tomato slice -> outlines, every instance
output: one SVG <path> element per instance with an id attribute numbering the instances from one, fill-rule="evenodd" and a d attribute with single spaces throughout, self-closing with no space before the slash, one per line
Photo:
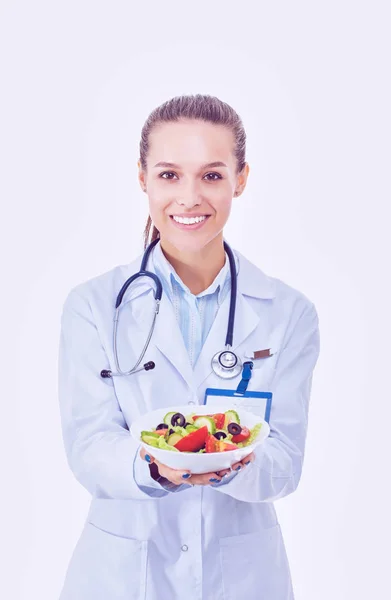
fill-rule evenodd
<path id="1" fill-rule="evenodd" d="M 161 435 L 165 436 L 164 435 L 166 434 L 167 430 L 167 428 L 162 428 L 164 429 L 155 430 L 153 433 Z"/>
<path id="2" fill-rule="evenodd" d="M 242 429 L 241 433 L 232 436 L 232 442 L 237 443 L 241 442 L 249 438 L 250 436 L 250 432 L 248 428 L 246 427 L 242 427 Z"/>
<path id="3" fill-rule="evenodd" d="M 205 450 L 206 453 L 209 453 L 218 451 L 217 447 L 218 443 L 218 440 L 211 434 L 209 434 L 206 441 Z"/>
<path id="4" fill-rule="evenodd" d="M 192 415 L 192 417 L 193 421 L 198 418 L 208 416 L 208 417 L 212 417 L 212 415 L 208 415 L 204 414 L 206 415 Z"/>
<path id="5" fill-rule="evenodd" d="M 211 415 L 214 421 L 215 421 L 216 427 L 217 429 L 221 429 L 224 427 L 225 419 L 225 414 L 223 413 L 217 413 L 212 415 Z"/>
<path id="6" fill-rule="evenodd" d="M 200 450 L 205 444 L 208 434 L 209 436 L 208 427 L 204 426 L 195 431 L 185 436 L 174 445 L 174 447 L 181 451 L 187 451 L 194 452 Z"/>

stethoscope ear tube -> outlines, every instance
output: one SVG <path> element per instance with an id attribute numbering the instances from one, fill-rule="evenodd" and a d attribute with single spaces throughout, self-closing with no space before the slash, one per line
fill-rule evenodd
<path id="1" fill-rule="evenodd" d="M 134 282 L 137 278 L 145 276 L 153 279 L 156 285 L 155 295 L 154 293 L 155 300 L 161 300 L 162 294 L 162 285 L 157 275 L 154 273 L 142 270 L 132 276 L 125 282 L 120 291 L 117 297 L 115 307 L 117 310 L 122 301 L 124 295 L 126 291 L 130 284 Z"/>
<path id="2" fill-rule="evenodd" d="M 154 369 L 156 364 L 152 361 L 150 361 L 146 363 L 141 368 L 133 371 L 128 374 L 131 374 L 136 373 L 141 371 L 144 370 L 148 371 Z M 121 373 L 114 373 L 110 370 L 102 370 L 100 374 L 102 378 L 111 378 L 114 376 L 121 375 Z"/>
<path id="3" fill-rule="evenodd" d="M 237 283 L 236 268 L 234 256 L 231 249 L 228 244 L 224 240 L 224 247 L 227 253 L 229 260 L 230 264 L 231 280 L 231 291 L 230 304 L 228 324 L 226 340 L 226 346 L 232 347 L 233 343 L 233 335 L 235 315 L 236 306 L 237 288 Z"/>

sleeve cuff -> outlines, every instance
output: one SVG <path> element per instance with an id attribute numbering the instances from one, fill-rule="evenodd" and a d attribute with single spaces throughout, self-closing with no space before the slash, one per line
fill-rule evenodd
<path id="1" fill-rule="evenodd" d="M 144 460 L 143 460 L 139 454 L 139 450 L 137 450 L 133 468 L 134 479 L 136 483 L 141 490 L 148 495 L 152 497 L 160 497 L 165 496 L 169 493 L 151 476 L 150 465 Z"/>
<path id="2" fill-rule="evenodd" d="M 231 471 L 231 473 L 227 473 L 221 480 L 215 483 L 212 483 L 211 486 L 213 488 L 220 487 L 228 484 L 241 472 L 239 471 Z"/>
<path id="3" fill-rule="evenodd" d="M 137 451 L 136 457 L 134 463 L 134 479 L 141 490 L 151 496 L 164 496 L 168 494 L 168 492 L 175 492 L 187 489 L 192 486 L 186 484 L 176 485 L 160 475 L 156 464 L 154 463 L 149 464 L 147 461 L 143 460 Z"/>

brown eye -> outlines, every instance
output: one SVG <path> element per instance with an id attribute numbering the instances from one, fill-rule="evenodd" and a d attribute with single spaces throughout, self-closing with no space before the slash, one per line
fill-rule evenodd
<path id="1" fill-rule="evenodd" d="M 219 179 L 222 179 L 221 175 L 218 173 L 209 173 L 205 176 L 206 178 L 209 175 L 216 176 L 216 178 L 210 178 L 208 177 L 209 181 L 215 181 Z"/>
<path id="2" fill-rule="evenodd" d="M 175 173 L 171 172 L 164 172 L 159 175 L 159 176 L 164 179 L 171 179 L 171 177 L 163 177 L 163 175 L 175 175 Z"/>

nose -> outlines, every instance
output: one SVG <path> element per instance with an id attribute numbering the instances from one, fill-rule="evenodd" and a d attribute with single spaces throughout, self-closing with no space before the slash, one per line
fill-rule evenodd
<path id="1" fill-rule="evenodd" d="M 189 185 L 186 190 L 182 189 L 181 197 L 176 200 L 178 204 L 185 207 L 189 209 L 196 205 L 200 205 L 202 201 L 199 193 L 197 189 L 197 185 Z"/>

